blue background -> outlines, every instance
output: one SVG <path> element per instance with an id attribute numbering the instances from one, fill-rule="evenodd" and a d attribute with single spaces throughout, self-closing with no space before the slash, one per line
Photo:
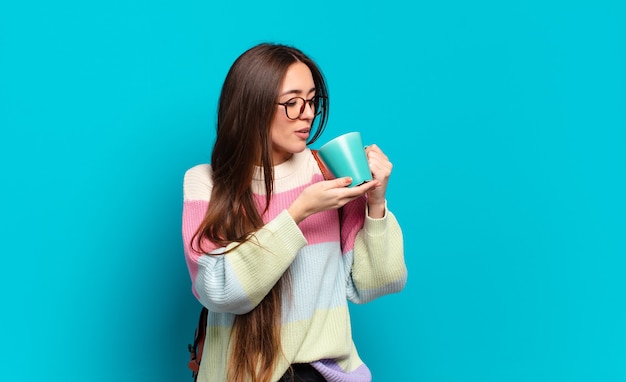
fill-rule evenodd
<path id="1" fill-rule="evenodd" d="M 619 1 L 394 1 L 243 2 L 106 0 L 45 2 L 35 0 L 0 4 L 0 162 L 2 178 L 2 212 L 0 286 L 2 301 L 0 379 L 7 381 L 189 381 L 186 345 L 191 340 L 199 306 L 191 295 L 180 236 L 182 174 L 187 168 L 210 159 L 218 93 L 229 66 L 242 51 L 263 40 L 294 44 L 316 59 L 326 74 L 332 98 L 331 120 L 322 142 L 346 131 L 361 130 L 367 143 L 378 143 L 395 163 L 388 201 L 404 228 L 409 280 L 405 292 L 352 308 L 355 340 L 376 381 L 626 381 L 626 3 Z"/>

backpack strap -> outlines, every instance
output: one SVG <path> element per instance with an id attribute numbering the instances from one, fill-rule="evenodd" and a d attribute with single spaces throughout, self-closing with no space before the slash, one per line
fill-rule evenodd
<path id="1" fill-rule="evenodd" d="M 336 179 L 336 178 L 328 168 L 323 161 L 319 155 L 318 150 L 314 150 L 312 149 L 311 151 L 320 169 L 325 180 L 329 180 Z M 343 213 L 343 207 L 342 207 L 338 209 L 338 214 L 340 222 L 341 222 Z"/>
<path id="2" fill-rule="evenodd" d="M 207 319 L 208 313 L 208 309 L 205 307 L 203 307 L 200 314 L 198 325 L 195 332 L 193 344 L 188 344 L 188 349 L 190 353 L 190 360 L 188 364 L 188 368 L 192 371 L 192 376 L 194 381 L 196 382 L 198 374 L 203 353 L 206 334 Z"/>
<path id="3" fill-rule="evenodd" d="M 327 167 L 322 160 L 319 155 L 318 150 L 311 150 L 312 153 L 320 169 L 325 180 L 330 180 L 335 179 L 335 177 L 332 173 Z"/>

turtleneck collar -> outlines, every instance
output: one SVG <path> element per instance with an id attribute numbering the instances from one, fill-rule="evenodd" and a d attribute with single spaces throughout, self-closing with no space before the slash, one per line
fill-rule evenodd
<path id="1" fill-rule="evenodd" d="M 305 148 L 305 150 L 299 153 L 294 153 L 291 158 L 284 162 L 280 164 L 273 167 L 274 175 L 274 180 L 279 180 L 287 177 L 291 175 L 300 169 L 306 164 L 309 157 L 311 156 L 309 148 Z M 253 181 L 258 181 L 263 182 L 263 169 L 259 166 L 255 166 L 253 178 Z"/>

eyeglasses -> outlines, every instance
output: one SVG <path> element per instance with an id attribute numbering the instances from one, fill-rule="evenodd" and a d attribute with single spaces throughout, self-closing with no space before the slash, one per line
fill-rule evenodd
<path id="1" fill-rule="evenodd" d="M 283 103 L 276 103 L 279 105 L 284 106 L 287 118 L 294 120 L 299 119 L 304 112 L 307 104 L 311 107 L 315 116 L 319 115 L 326 105 L 324 104 L 326 97 L 317 95 L 312 98 L 307 100 L 301 97 L 294 97 Z"/>

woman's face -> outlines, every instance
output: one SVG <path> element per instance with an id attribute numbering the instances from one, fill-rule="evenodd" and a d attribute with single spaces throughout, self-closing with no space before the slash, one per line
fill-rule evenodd
<path id="1" fill-rule="evenodd" d="M 306 143 L 311 131 L 311 126 L 315 117 L 313 109 L 307 104 L 304 109 L 303 113 L 297 118 L 293 119 L 288 118 L 283 105 L 275 105 L 276 109 L 274 115 L 270 128 L 270 137 L 271 141 L 273 165 L 277 165 L 286 161 L 295 153 L 302 152 L 306 147 Z M 315 94 L 316 89 L 310 69 L 303 62 L 296 62 L 289 67 L 283 79 L 281 84 L 277 103 L 285 103 L 295 97 L 301 97 L 306 100 L 311 99 Z M 290 115 L 292 118 L 296 115 Z"/>

